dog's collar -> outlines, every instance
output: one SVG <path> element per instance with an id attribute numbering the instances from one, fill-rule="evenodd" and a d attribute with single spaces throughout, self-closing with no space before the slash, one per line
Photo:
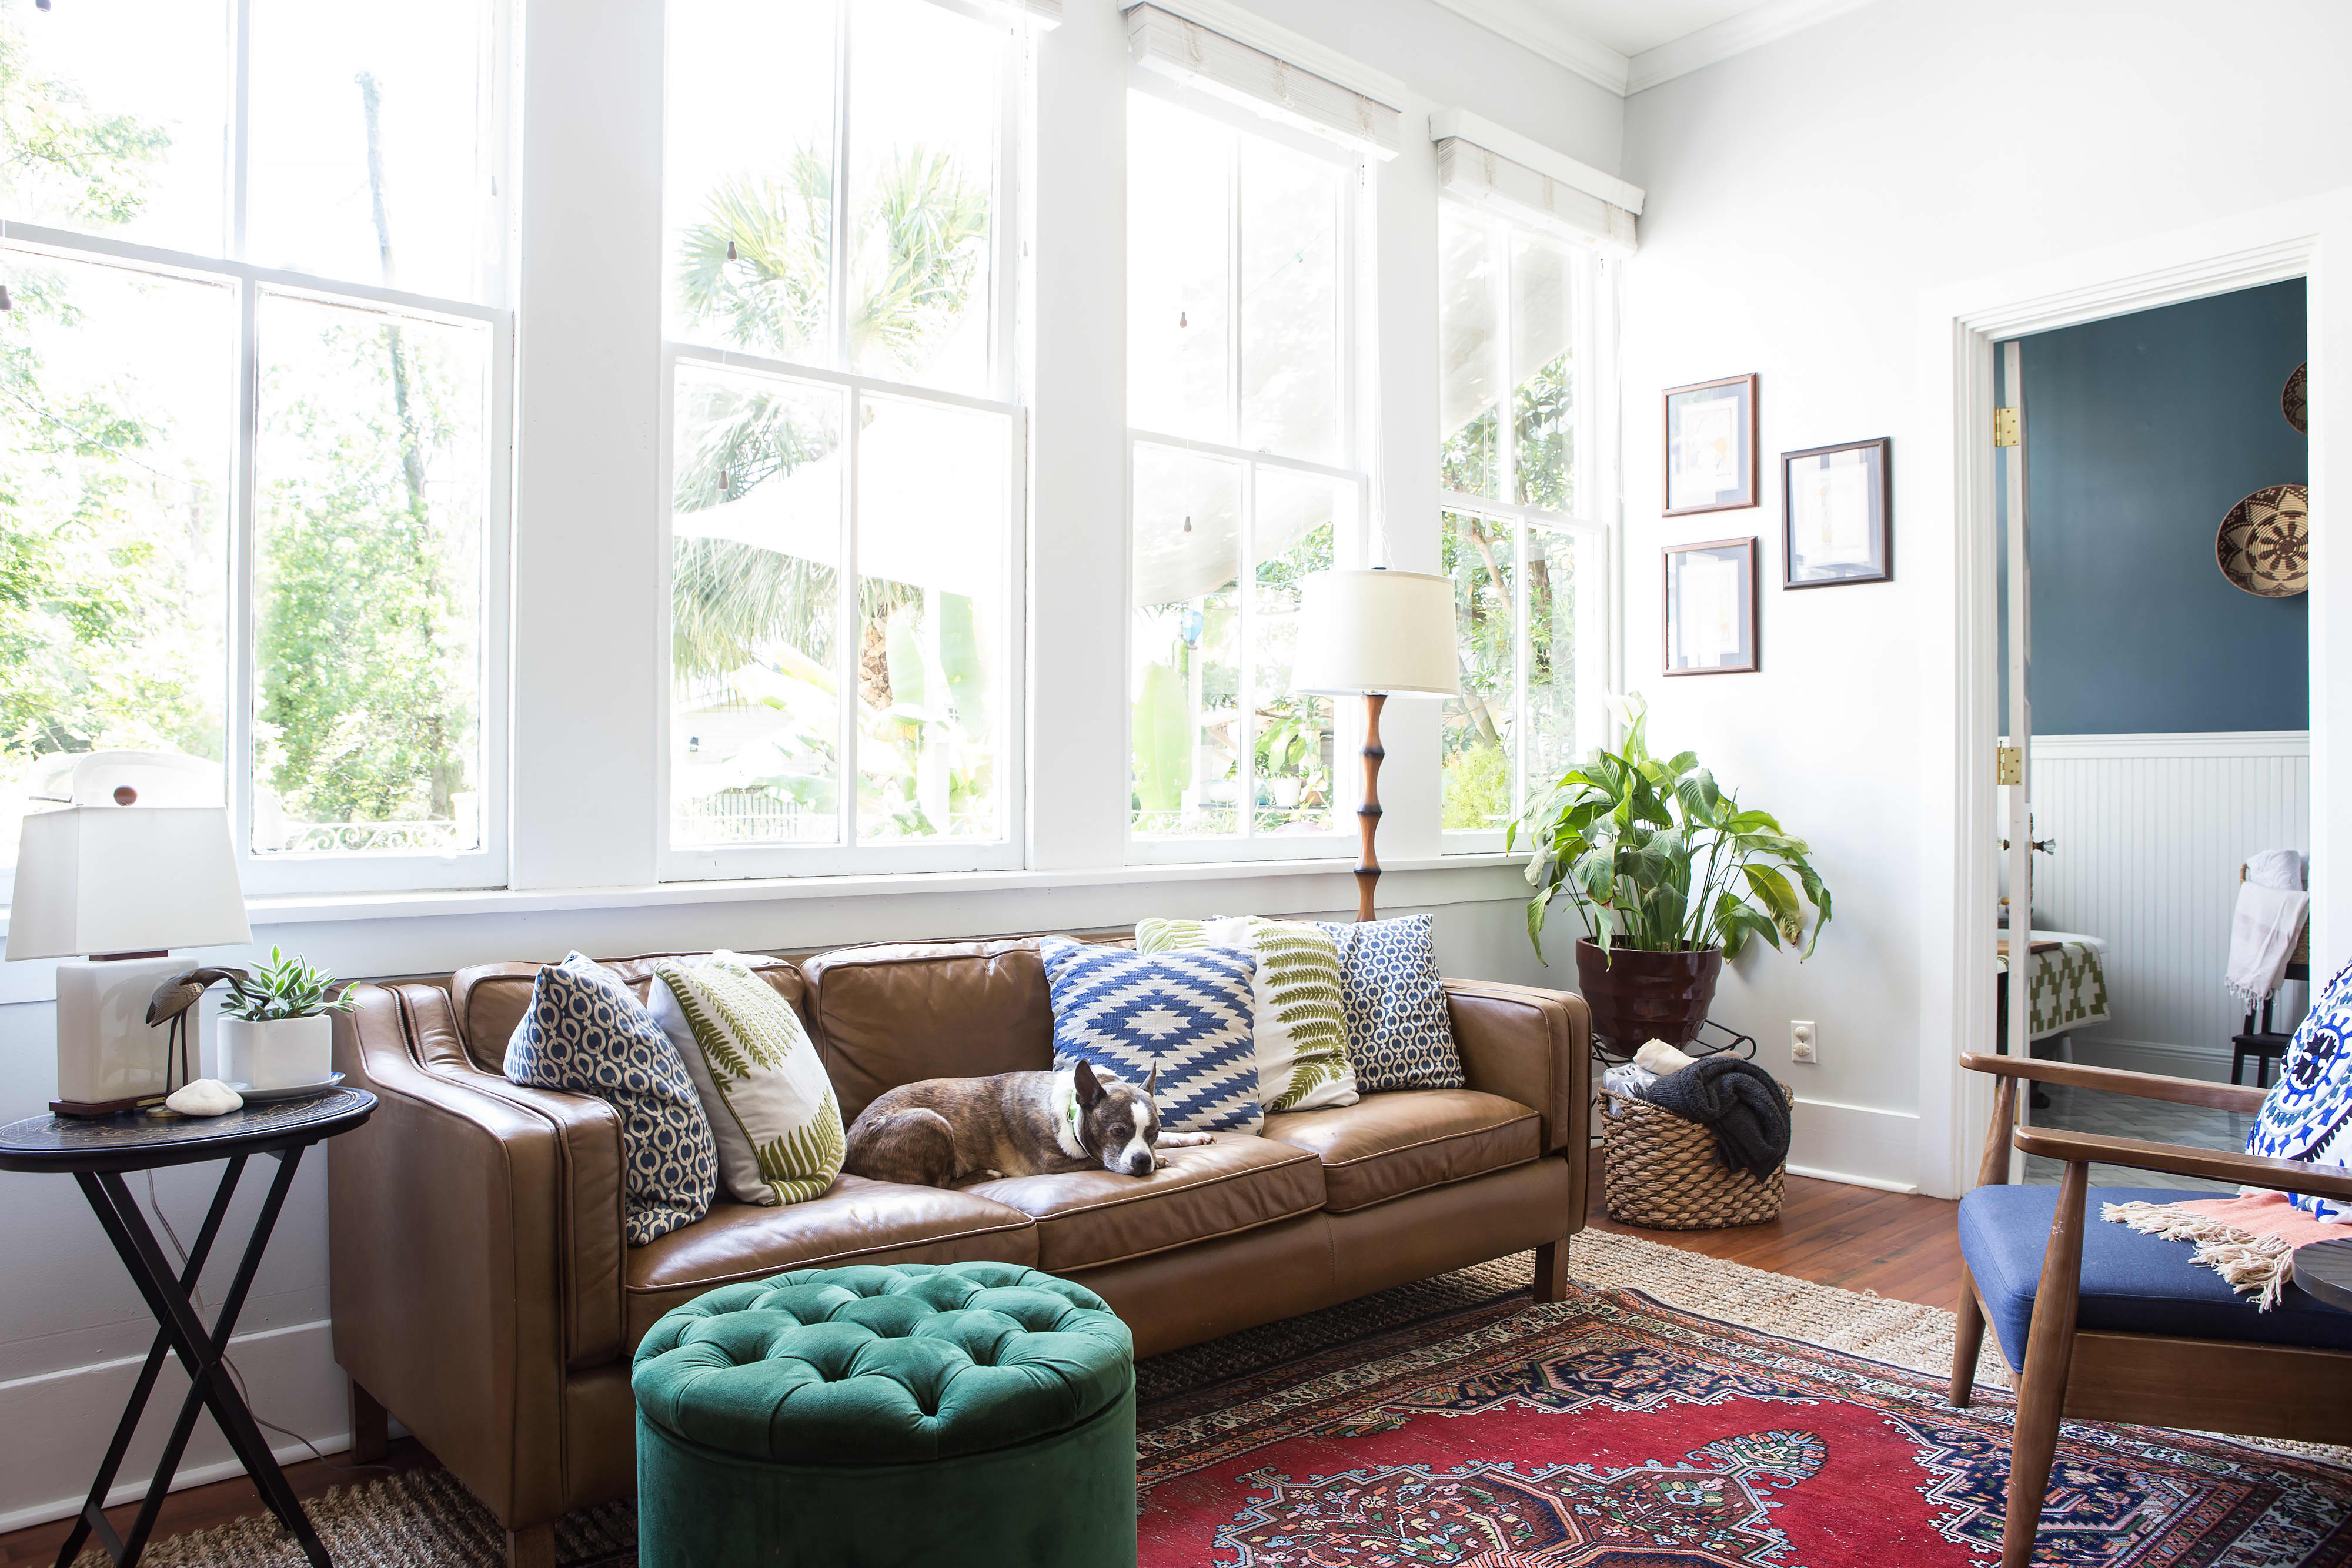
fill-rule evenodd
<path id="1" fill-rule="evenodd" d="M 1055 1074 L 1053 1099 L 1055 1134 L 1057 1145 L 1064 1155 L 1076 1159 L 1091 1158 L 1091 1153 L 1085 1145 L 1081 1132 L 1081 1112 L 1076 1100 L 1075 1082 L 1075 1071 Z"/>

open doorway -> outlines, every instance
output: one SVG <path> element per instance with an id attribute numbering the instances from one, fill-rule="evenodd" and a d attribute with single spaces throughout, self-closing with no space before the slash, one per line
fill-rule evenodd
<path id="1" fill-rule="evenodd" d="M 2000 1011 L 2023 1008 L 2002 1043 L 2108 1067 L 2251 1083 L 2276 1067 L 2276 1042 L 2238 1037 L 2289 1035 L 2307 1003 L 2307 983 L 2281 985 L 2265 1020 L 2226 988 L 2240 877 L 2301 882 L 2310 849 L 2308 558 L 2294 549 L 2310 473 L 2300 386 L 2306 336 L 2305 285 L 2300 277 L 2035 334 L 1996 346 L 1996 399 L 2023 414 L 1996 495 L 2000 530 L 2000 724 L 2006 746 L 2022 739 L 2023 789 L 2002 789 Z M 2246 1117 L 2057 1087 L 2036 1098 L 2033 1121 L 2078 1130 L 2220 1147 L 2242 1148 Z M 2025 615 L 2011 649 L 2011 495 L 2023 496 Z M 2131 1187 L 2204 1183 L 2099 1167 L 2093 1182 Z M 2012 689 L 2022 676 L 2024 723 L 2012 722 Z M 2028 1162 L 2026 1180 L 2055 1180 L 2055 1170 Z M 2249 520 L 2260 525 L 2254 549 L 2243 549 Z M 2025 865 L 2030 896 L 2011 896 Z"/>

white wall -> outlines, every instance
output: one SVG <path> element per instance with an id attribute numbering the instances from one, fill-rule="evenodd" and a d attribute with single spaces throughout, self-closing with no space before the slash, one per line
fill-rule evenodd
<path id="1" fill-rule="evenodd" d="M 1964 10 L 1927 0 L 1884 0 L 1629 99 L 1623 176 L 1647 190 L 1639 253 L 1626 267 L 1622 335 L 1625 409 L 1627 683 L 1651 695 L 1657 744 L 1697 747 L 1724 780 L 1813 841 L 1838 917 L 1811 964 L 1762 952 L 1725 982 L 1717 1010 L 1764 1039 L 1767 1065 L 1790 1071 L 1801 1098 L 1857 1108 L 1831 1120 L 1886 1154 L 1883 1177 L 1949 1191 L 1949 1167 L 1934 1136 L 1896 1137 L 1959 1048 L 1937 997 L 1949 953 L 1922 950 L 1939 915 L 1922 901 L 1950 874 L 1955 551 L 1948 364 L 1929 355 L 1928 303 L 1980 280 L 2094 252 L 2115 252 L 2112 277 L 2134 272 L 2133 243 L 2204 224 L 2226 247 L 2231 215 L 2312 197 L 2331 238 L 2345 232 L 2331 194 L 2352 182 L 2352 151 L 2336 80 L 2352 48 L 2352 10 L 2325 2 L 2228 7 L 2152 0 L 2125 7 L 2085 0 L 2002 0 Z M 1881 434 L 1894 437 L 1895 580 L 1885 584 L 1781 592 L 1778 453 Z M 1761 674 L 1661 680 L 1659 545 L 1753 534 L 1764 540 Z M 1662 520 L 1659 392 L 1666 386 L 1748 371 L 1761 373 L 1763 507 Z M 2326 731 L 2344 734 L 2352 654 L 2323 631 L 2335 586 L 2322 531 L 2314 607 L 2314 855 L 2328 860 L 2327 820 L 2352 821 L 2347 779 L 2328 769 Z M 2313 348 L 2352 353 L 2346 292 L 2313 283 Z M 2327 495 L 2325 464 L 2352 465 L 2352 434 L 2314 411 L 2314 494 Z M 1862 1171 L 1859 1150 L 1811 1144 L 1801 1118 L 1797 1162 Z M 1790 1019 L 1819 1022 L 1821 1065 L 1789 1068 Z M 2352 902 L 2316 925 L 2336 962 L 2352 941 Z M 2246 115 L 2230 84 L 2259 82 L 2264 112 Z"/>
<path id="2" fill-rule="evenodd" d="M 1028 873 L 656 887 L 655 706 L 658 670 L 652 570 L 656 480 L 660 0 L 528 0 L 521 152 L 511 892 L 274 902 L 254 915 L 259 946 L 280 942 L 349 977 L 428 973 L 488 960 L 707 947 L 799 951 L 855 942 L 1117 925 L 1148 914 L 1345 914 L 1356 900 L 1344 863 L 1126 869 L 1119 732 L 1124 562 L 1123 26 L 1112 0 L 1075 0 L 1038 49 L 1034 332 L 1031 666 L 1036 727 Z M 1267 0 L 1264 16 L 1407 81 L 1402 156 L 1381 169 L 1375 225 L 1383 379 L 1372 444 L 1402 567 L 1434 564 L 1435 168 L 1425 128 L 1433 108 L 1463 105 L 1604 170 L 1616 167 L 1622 104 L 1608 93 L 1422 0 Z M 134 1291 L 77 1194 L 60 1178 L 0 1176 L 0 1530 L 73 1511 L 152 1331 Z M 1437 865 L 1434 705 L 1393 706 L 1388 727 L 1382 911 L 1435 910 L 1444 971 L 1528 983 L 1573 983 L 1536 965 L 1526 943 L 1517 867 Z M 301 1175 L 247 1312 L 236 1352 L 261 1415 L 333 1449 L 346 1440 L 342 1382 L 329 1355 L 323 1160 Z M 0 969 L 0 1122 L 38 1113 L 55 1092 L 51 965 Z M 159 1176 L 158 1196 L 184 1235 L 200 1217 L 216 1172 L 201 1166 Z M 141 1487 L 177 1392 L 168 1373 L 123 1480 Z M 204 1422 L 182 1480 L 222 1474 L 226 1452 Z M 262 1189 L 257 1172 L 226 1234 L 241 1239 Z M 227 1241 L 207 1284 L 222 1290 L 236 1250 Z"/>

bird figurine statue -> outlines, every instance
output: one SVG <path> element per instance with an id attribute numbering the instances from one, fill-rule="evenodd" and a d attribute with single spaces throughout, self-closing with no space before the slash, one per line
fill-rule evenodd
<path id="1" fill-rule="evenodd" d="M 175 1065 L 178 1084 L 184 1085 L 193 1079 L 189 1048 L 188 1021 L 191 1010 L 207 988 L 224 980 L 241 994 L 250 977 L 246 970 L 230 967 L 195 967 L 163 981 L 152 994 L 144 1019 L 149 1028 L 169 1025 L 165 1053 L 165 1088 L 173 1088 Z"/>

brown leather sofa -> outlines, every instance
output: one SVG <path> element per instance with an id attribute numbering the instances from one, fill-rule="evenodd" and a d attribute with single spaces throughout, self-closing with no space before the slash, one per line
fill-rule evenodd
<path id="1" fill-rule="evenodd" d="M 844 1177 L 820 1200 L 780 1208 L 719 1201 L 704 1219 L 640 1249 L 623 1245 L 620 1124 L 601 1100 L 509 1084 L 499 1065 L 540 965 L 503 964 L 467 968 L 443 980 L 356 988 L 357 1007 L 336 1019 L 336 1068 L 382 1101 L 369 1125 L 330 1143 L 333 1346 L 352 1381 L 353 1447 L 362 1458 L 380 1450 L 394 1415 L 500 1518 L 513 1563 L 552 1563 L 552 1521 L 570 1510 L 634 1494 L 634 1432 L 628 1358 L 663 1313 L 712 1287 L 803 1266 L 990 1260 L 1033 1265 L 1087 1283 L 1133 1327 L 1138 1354 L 1148 1355 L 1535 1247 L 1537 1296 L 1554 1300 L 1565 1290 L 1567 1239 L 1584 1221 L 1589 1016 L 1578 996 L 1504 985 L 1445 982 L 1469 1088 L 1366 1095 L 1357 1106 L 1269 1116 L 1263 1137 L 1223 1134 L 1147 1179 L 1094 1172 L 986 1180 L 955 1192 Z M 1045 977 L 1033 940 L 858 946 L 761 970 L 805 1018 L 848 1119 L 888 1087 L 926 1077 L 1041 1069 L 1051 1064 L 1051 1018 Z M 612 961 L 642 994 L 654 959 Z"/>

